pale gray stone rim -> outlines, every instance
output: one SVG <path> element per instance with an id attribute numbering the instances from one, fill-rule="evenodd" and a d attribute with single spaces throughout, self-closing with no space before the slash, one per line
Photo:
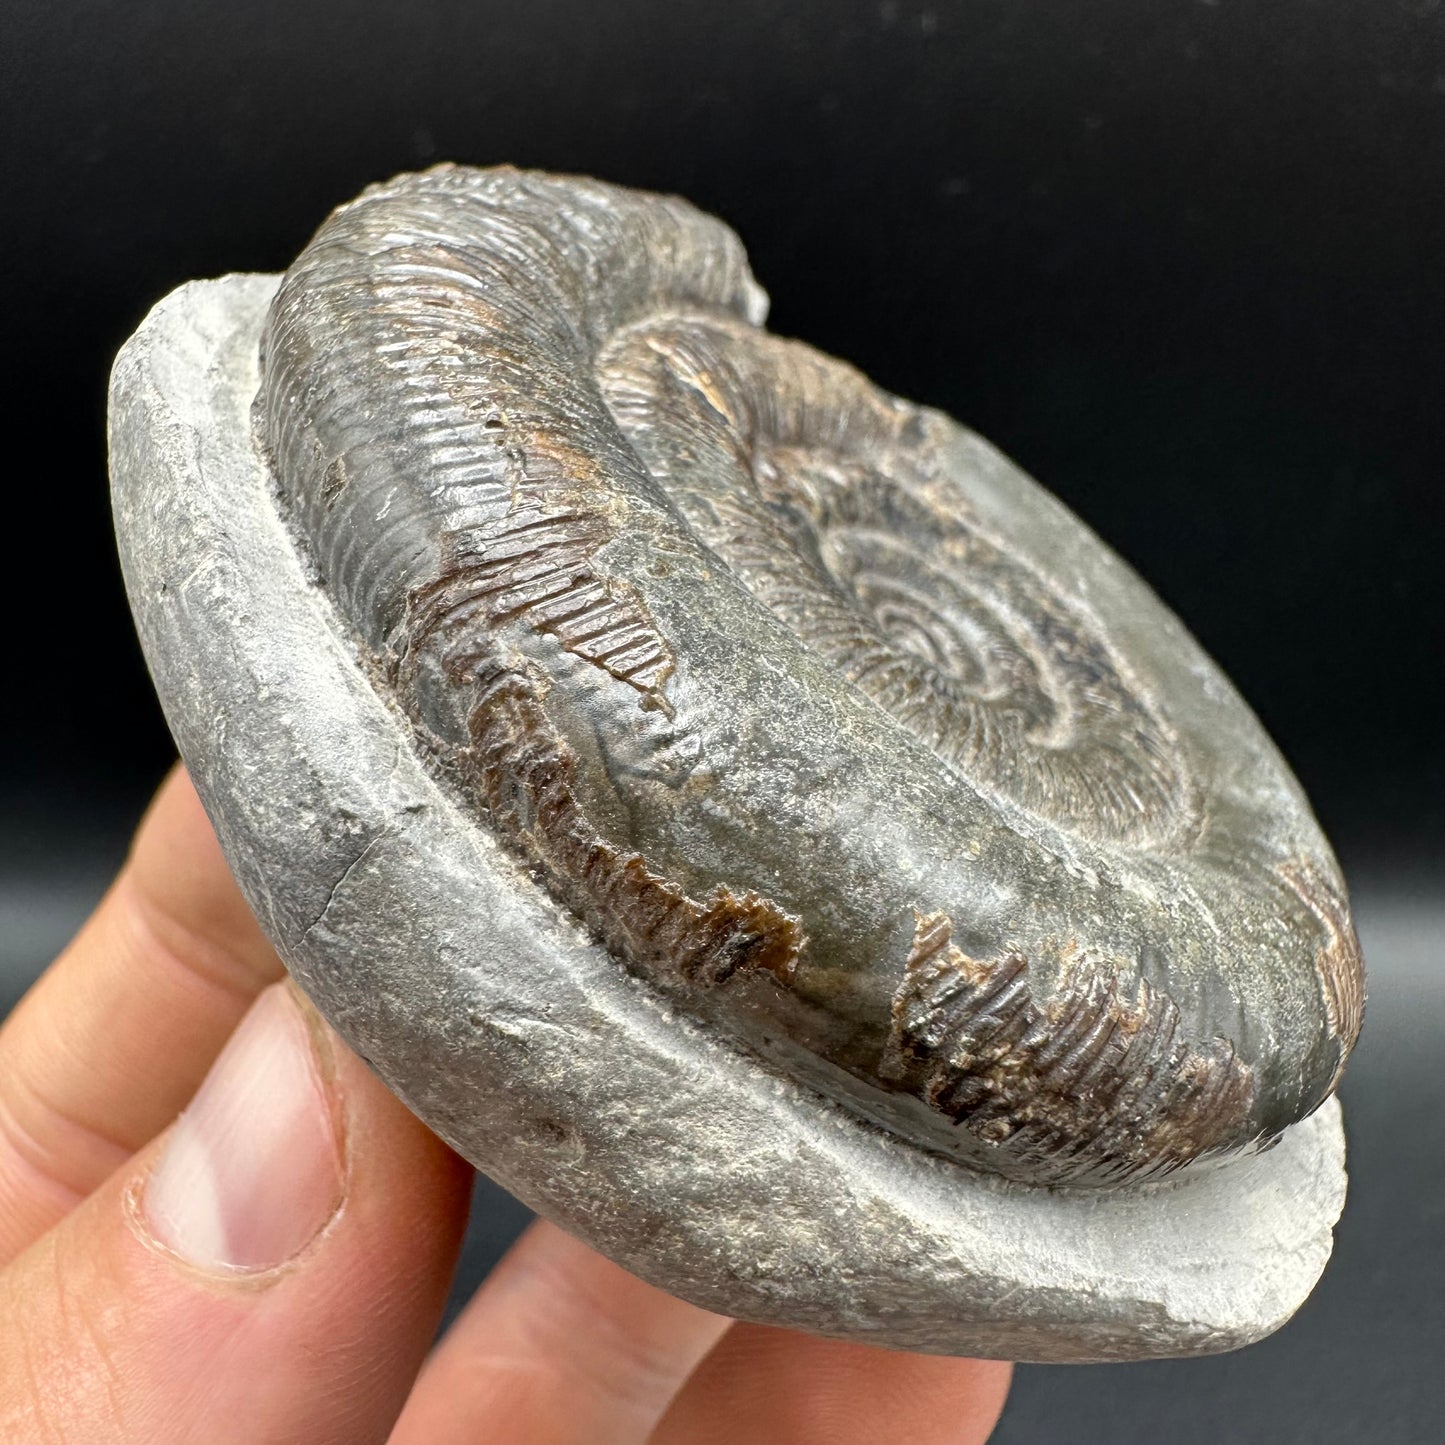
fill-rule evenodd
<path id="1" fill-rule="evenodd" d="M 525 1203 L 655 1284 L 712 1309 L 748 1319 L 908 1349 L 1032 1360 L 1079 1361 L 1209 1353 L 1241 1346 L 1276 1329 L 1301 1305 L 1324 1267 L 1344 1197 L 1343 1132 L 1334 1099 L 1265 1154 L 1187 1171 L 1168 1182 L 1101 1192 L 1056 1192 L 983 1177 L 905 1147 L 687 1022 L 583 933 L 421 764 L 402 720 L 373 687 L 278 515 L 250 430 L 261 322 L 279 277 L 236 276 L 184 286 L 159 303 L 118 357 L 111 385 L 111 470 L 117 531 L 130 600 L 166 716 L 246 896 L 294 975 L 342 1035 L 431 1127 Z"/>

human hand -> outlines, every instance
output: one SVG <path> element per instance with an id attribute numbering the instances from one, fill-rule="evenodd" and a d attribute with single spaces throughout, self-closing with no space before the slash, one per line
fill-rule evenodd
<path id="1" fill-rule="evenodd" d="M 358 1442 L 388 1439 L 410 1445 L 486 1440 L 512 1445 L 741 1442 L 983 1442 L 1008 1389 L 1009 1365 L 908 1355 L 730 1322 L 655 1291 L 548 1224 L 532 1225 L 428 1357 L 466 1221 L 471 1170 L 394 1099 L 294 990 L 236 890 L 193 789 L 179 768 L 163 786 L 114 885 L 80 933 L 0 1030 L 0 1437 L 9 1442 Z"/>

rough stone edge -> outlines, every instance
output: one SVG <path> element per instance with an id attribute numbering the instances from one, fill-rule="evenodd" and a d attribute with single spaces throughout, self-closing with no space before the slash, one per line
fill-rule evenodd
<path id="1" fill-rule="evenodd" d="M 1278 1329 L 1307 1297 L 1325 1264 L 1344 1197 L 1343 1134 L 1335 1100 L 1292 1130 L 1272 1152 L 1111 1194 L 1063 1193 L 988 1180 L 904 1147 L 690 1025 L 591 943 L 429 776 L 360 669 L 282 528 L 250 439 L 249 406 L 257 386 L 255 340 L 278 277 L 238 276 L 184 286 L 159 303 L 118 356 L 110 390 L 112 492 L 123 567 L 141 638 L 170 725 L 247 898 L 293 973 L 340 1032 L 415 1111 L 465 1156 L 533 1208 L 657 1285 L 734 1316 L 905 1349 L 1046 1361 L 1160 1358 L 1234 1349 Z"/>

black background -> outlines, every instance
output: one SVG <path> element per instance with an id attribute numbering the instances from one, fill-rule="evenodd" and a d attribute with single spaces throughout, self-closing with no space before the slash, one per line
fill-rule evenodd
<path id="1" fill-rule="evenodd" d="M 0 354 L 6 449 L 1 797 L 7 886 L 73 911 L 102 874 L 171 752 L 130 628 L 110 539 L 104 475 L 104 391 L 110 356 L 153 301 L 185 278 L 284 267 L 330 207 L 378 177 L 443 158 L 543 166 L 683 193 L 737 228 L 774 300 L 772 326 L 854 361 L 886 387 L 954 412 L 1043 479 L 1144 574 L 1234 678 L 1294 765 L 1356 883 L 1416 909 L 1379 924 L 1379 938 L 1426 917 L 1444 842 L 1441 751 L 1445 413 L 1445 20 L 1437 1 L 1135 0 L 921 4 L 908 0 L 608 4 L 601 0 L 446 3 L 72 3 L 0 4 L 0 180 L 5 343 Z M 1136 1390 L 1113 1392 L 1120 1371 L 1026 1373 L 999 1439 L 1021 1439 L 1025 1416 L 1052 1439 L 1093 1439 L 1075 1407 L 1047 1416 L 1048 1389 L 1104 1402 L 1098 1428 L 1123 1439 Z M 1384 1432 L 1287 1438 L 1414 1440 L 1426 1396 L 1408 1354 L 1426 1324 L 1394 1319 L 1392 1374 L 1376 1371 L 1359 1416 Z M 1264 1440 L 1228 1402 L 1257 1387 L 1236 1375 L 1172 1374 L 1170 1392 L 1226 1401 L 1205 1439 Z M 1307 1412 L 1321 1351 L 1299 1347 L 1279 1363 Z M 30 967 L 54 924 L 10 931 L 14 975 Z M 1408 1185 L 1434 1198 L 1430 1239 L 1439 1231 L 1439 1171 Z M 1371 1024 L 1390 1046 L 1390 992 Z M 1411 954 L 1438 981 L 1435 945 Z M 1376 1231 L 1409 1230 L 1382 1205 Z M 1344 1304 L 1325 1356 L 1351 1327 Z"/>
<path id="2" fill-rule="evenodd" d="M 1440 846 L 1445 517 L 1439 481 L 1445 442 L 1445 22 L 1434 3 L 975 3 L 607 4 L 600 0 L 530 0 L 526 4 L 71 3 L 8 6 L 0 63 L 6 331 L 0 394 L 12 411 L 7 503 L 35 512 L 6 550 L 9 674 L 21 691 L 3 711 L 6 783 L 140 790 L 162 766 L 168 744 L 133 645 L 112 556 L 103 491 L 103 396 L 109 357 L 155 299 L 185 278 L 284 267 L 330 207 L 374 179 L 439 158 L 538 165 L 682 192 L 735 225 L 774 299 L 773 325 L 853 361 L 889 388 L 947 409 L 988 436 L 1062 496 L 1147 576 L 1236 680 L 1290 758 L 1341 848 Z"/>

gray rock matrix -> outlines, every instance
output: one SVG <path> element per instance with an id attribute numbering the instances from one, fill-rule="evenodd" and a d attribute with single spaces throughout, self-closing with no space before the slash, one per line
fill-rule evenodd
<path id="1" fill-rule="evenodd" d="M 118 357 L 110 398 L 113 501 L 131 605 L 168 719 L 245 893 L 291 970 L 342 1034 L 431 1127 L 525 1202 L 655 1284 L 726 1314 L 903 1348 L 1045 1360 L 1130 1358 L 1227 1350 L 1268 1333 L 1297 1309 L 1325 1264 L 1345 1187 L 1335 1083 L 1358 1026 L 1363 982 L 1337 869 L 1293 781 L 1238 698 L 1169 614 L 1079 523 L 970 432 L 875 390 L 847 367 L 758 330 L 765 304 L 732 233 L 680 202 L 555 178 L 446 169 L 376 187 L 330 220 L 285 280 L 243 276 L 183 287 L 157 307 Z"/>

